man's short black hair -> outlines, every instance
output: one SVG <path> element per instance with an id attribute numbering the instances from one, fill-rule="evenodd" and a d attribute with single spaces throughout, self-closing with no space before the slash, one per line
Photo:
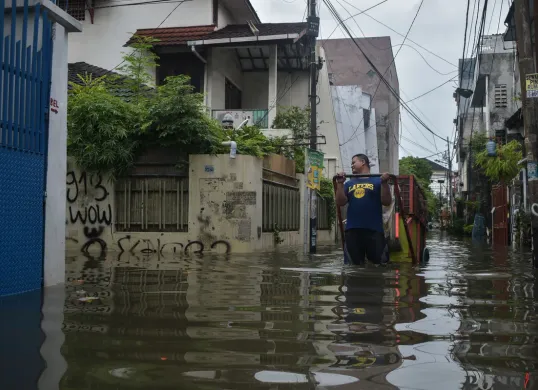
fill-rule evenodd
<path id="1" fill-rule="evenodd" d="M 370 167 L 370 163 L 369 158 L 364 154 L 360 153 L 353 156 L 352 159 L 356 157 L 357 158 L 364 161 L 367 166 Z"/>

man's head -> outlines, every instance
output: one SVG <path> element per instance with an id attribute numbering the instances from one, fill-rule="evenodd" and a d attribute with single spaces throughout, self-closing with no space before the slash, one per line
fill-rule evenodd
<path id="1" fill-rule="evenodd" d="M 366 174 L 370 173 L 370 165 L 369 158 L 364 154 L 358 154 L 353 156 L 352 161 L 352 170 L 353 174 Z"/>

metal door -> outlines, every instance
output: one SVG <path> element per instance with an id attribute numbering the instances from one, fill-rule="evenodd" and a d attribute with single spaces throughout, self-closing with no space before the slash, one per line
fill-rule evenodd
<path id="1" fill-rule="evenodd" d="M 21 0 L 0 0 L 0 30 L 3 34 L 0 43 L 0 57 L 1 61 L 0 76 L 0 296 L 14 294 L 39 289 L 42 285 L 43 274 L 44 202 L 48 132 L 48 112 L 52 56 L 51 22 L 47 19 L 47 11 L 38 4 L 29 6 L 28 0 L 24 0 L 24 8 Z"/>
<path id="2" fill-rule="evenodd" d="M 492 218 L 493 218 L 492 224 L 493 232 L 493 244 L 498 245 L 508 245 L 508 218 L 507 220 L 508 213 L 507 190 L 506 186 L 502 185 L 494 185 L 492 188 L 492 205 L 494 210 Z"/>

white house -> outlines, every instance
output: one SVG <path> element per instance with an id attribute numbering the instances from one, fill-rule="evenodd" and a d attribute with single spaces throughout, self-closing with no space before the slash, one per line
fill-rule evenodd
<path id="1" fill-rule="evenodd" d="M 303 108 L 309 104 L 309 68 L 307 48 L 306 23 L 261 23 L 260 19 L 249 0 L 192 0 L 178 3 L 126 1 L 104 0 L 87 8 L 84 1 L 69 4 L 69 12 L 83 22 L 84 30 L 69 45 L 69 63 L 83 63 L 111 70 L 122 63 L 122 52 L 127 51 L 134 35 L 154 37 L 159 40 L 154 46 L 156 52 L 160 57 L 159 67 L 155 70 L 155 82 L 158 86 L 169 75 L 188 74 L 196 91 L 205 93 L 207 105 L 216 119 L 221 119 L 229 112 L 237 124 L 248 118 L 250 124 L 257 124 L 270 135 L 286 135 L 290 131 L 270 129 L 274 119 L 280 107 L 298 106 Z M 323 66 L 318 76 L 318 148 L 326 154 L 326 175 L 330 177 L 342 169 L 340 152 L 327 69 Z M 318 47 L 319 58 L 324 58 L 323 48 Z"/>

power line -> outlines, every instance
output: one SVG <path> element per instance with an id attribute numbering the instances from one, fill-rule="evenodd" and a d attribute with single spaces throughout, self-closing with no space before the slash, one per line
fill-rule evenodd
<path id="1" fill-rule="evenodd" d="M 376 19 L 367 13 L 363 11 L 351 3 L 346 0 L 341 0 L 350 6 L 351 7 L 359 11 L 363 12 L 364 15 L 368 17 L 387 28 L 397 34 L 403 37 L 405 35 L 395 30 L 386 24 Z M 426 48 L 409 38 L 407 39 L 410 43 L 411 42 L 427 52 L 447 63 L 457 68 L 459 67 L 448 60 L 443 58 L 437 54 Z"/>
<path id="2" fill-rule="evenodd" d="M 421 53 L 414 47 L 410 45 L 406 44 L 399 44 L 397 45 L 390 46 L 393 48 L 399 46 L 405 46 L 410 48 L 417 52 L 417 53 L 431 69 L 440 75 L 444 76 L 452 74 L 459 71 L 455 70 L 450 72 L 444 73 L 443 73 L 439 71 L 431 65 Z"/>
<path id="3" fill-rule="evenodd" d="M 177 8 L 187 1 L 193 1 L 191 0 L 181 0 L 172 10 L 161 22 L 151 33 L 152 34 L 162 26 L 175 11 Z M 123 64 L 126 60 L 124 59 L 117 65 L 111 69 L 106 72 L 103 76 L 108 74 L 112 72 Z"/>
<path id="4" fill-rule="evenodd" d="M 364 119 L 361 119 L 361 120 L 353 132 L 353 133 L 350 138 L 346 141 L 343 143 L 345 144 L 351 141 L 356 135 L 360 135 L 362 134 L 367 130 L 373 126 L 370 126 L 369 128 L 362 132 L 357 134 L 361 124 L 363 123 Z M 342 27 L 342 24 L 347 20 L 353 17 L 349 11 L 341 4 L 339 0 L 337 0 L 338 4 L 340 4 L 340 6 L 346 10 L 346 12 L 351 16 L 343 21 L 342 21 L 337 20 L 337 26 L 336 28 L 340 27 L 344 32 L 345 35 L 346 31 Z M 432 121 L 422 112 L 418 106 L 416 106 L 416 109 L 427 119 L 433 124 L 433 121 Z M 362 29 L 360 27 L 355 19 L 353 19 L 356 25 L 359 29 L 361 31 L 362 35 L 366 37 L 366 35 Z M 377 48 L 381 50 L 384 50 L 392 48 L 392 46 L 388 46 L 387 48 L 379 48 L 375 45 L 370 45 Z M 371 107 L 375 98 L 375 94 L 377 93 L 377 89 L 376 90 L 372 98 L 371 104 L 369 108 L 371 111 Z M 409 99 L 409 98 L 402 89 L 401 93 L 407 98 L 411 101 L 415 99 Z M 411 113 L 418 121 L 424 123 L 413 113 Z M 361 58 L 356 52 L 356 54 L 360 61 L 364 61 L 364 58 Z M 370 43 L 370 40 L 366 39 L 365 41 Z M 358 45 L 356 41 L 352 42 L 356 45 Z M 427 137 L 425 137 L 427 141 L 431 143 Z M 349 35 L 349 31 L 346 25 L 346 30 L 347 30 Z M 379 82 L 377 87 L 378 89 L 379 87 L 380 83 Z M 408 101 L 405 102 L 401 104 L 409 103 L 408 102 Z M 352 41 L 356 39 L 352 37 Z M 411 46 L 409 46 L 415 50 L 417 50 Z M 380 78 L 380 82 L 381 82 L 383 78 Z M 404 45 L 400 45 L 399 44 L 400 48 Z M 435 139 L 433 145 L 435 146 Z M 389 68 L 384 72 L 386 73 Z M 428 126 L 424 124 L 425 128 L 426 127 Z M 399 107 L 395 108 L 399 110 Z M 391 113 L 395 111 L 394 109 Z M 415 126 L 417 125 L 414 122 Z M 423 56 L 422 58 L 425 60 Z M 456 75 L 454 78 L 457 77 Z M 398 94 L 399 92 L 395 93 Z M 442 139 L 445 141 L 447 140 Z M 420 52 L 419 55 L 421 55 Z M 334 6 L 333 7 L 335 10 Z M 326 40 L 325 43 L 327 42 Z"/>
<path id="5" fill-rule="evenodd" d="M 384 0 L 370 7 L 363 11 L 360 11 L 359 13 L 352 15 L 347 18 L 342 21 L 345 22 L 350 19 L 354 18 L 362 14 L 364 14 L 368 11 L 388 1 L 389 0 Z M 326 37 L 327 40 L 331 38 L 334 33 L 338 29 L 339 25 L 338 23 L 337 25 L 329 35 L 327 39 Z"/>
<path id="6" fill-rule="evenodd" d="M 420 95 L 412 99 L 407 101 L 407 103 L 413 102 L 414 101 L 438 89 L 454 80 L 456 78 L 460 76 L 458 74 L 450 79 L 439 85 Z"/>
<path id="7" fill-rule="evenodd" d="M 329 9 L 334 18 L 341 24 L 346 33 L 361 52 L 366 60 L 375 72 L 377 73 L 381 80 L 387 87 L 389 91 L 399 102 L 409 114 L 413 117 L 425 128 L 431 133 L 444 141 L 446 141 L 445 139 L 434 132 L 425 124 L 401 98 L 398 93 L 390 84 L 384 77 L 376 66 L 372 62 L 369 58 L 364 51 L 356 41 L 347 27 L 342 21 L 342 19 L 330 1 L 331 0 L 323 0 L 326 5 Z"/>

